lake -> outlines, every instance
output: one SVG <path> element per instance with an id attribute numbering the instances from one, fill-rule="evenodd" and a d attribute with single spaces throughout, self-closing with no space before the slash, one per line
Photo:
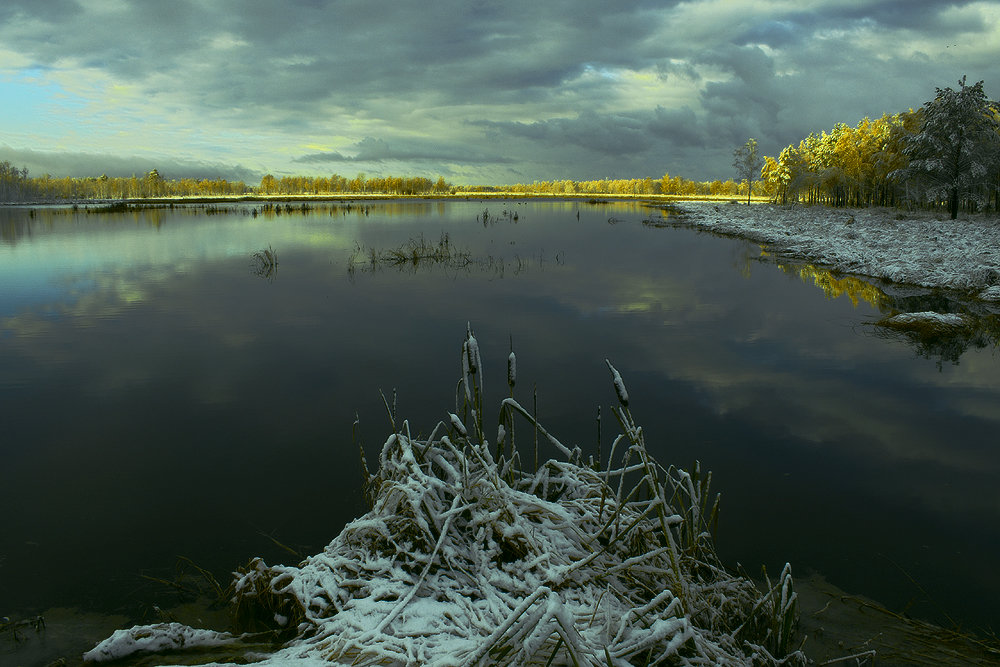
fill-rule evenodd
<path id="1" fill-rule="evenodd" d="M 671 216 L 638 203 L 402 200 L 385 202 L 193 205 L 113 212 L 65 208 L 0 208 L 0 509 L 0 614 L 18 617 L 66 605 L 146 618 L 165 588 L 147 577 L 170 580 L 181 555 L 226 583 L 232 570 L 258 554 L 271 564 L 318 551 L 361 512 L 359 446 L 373 464 L 390 429 L 381 391 L 416 432 L 425 433 L 454 410 L 462 341 L 470 325 L 481 345 L 489 422 L 507 393 L 506 360 L 512 345 L 518 362 L 517 398 L 537 410 L 541 423 L 563 442 L 606 455 L 616 431 L 608 409 L 616 400 L 605 358 L 621 371 L 650 449 L 662 463 L 709 468 L 723 503 L 717 542 L 724 562 L 757 574 L 763 564 L 773 576 L 787 560 L 800 575 L 815 570 L 840 587 L 929 620 L 1000 629 L 1000 489 L 1000 364 L 994 347 L 927 348 L 873 326 L 893 298 L 887 286 L 848 279 L 805 265 L 778 263 L 754 244 L 673 226 Z M 393 261 L 390 253 L 415 249 L 443 249 L 437 260 Z M 252 257 L 267 248 L 278 257 L 276 267 Z M 606 416 L 598 440 L 598 407 Z"/>

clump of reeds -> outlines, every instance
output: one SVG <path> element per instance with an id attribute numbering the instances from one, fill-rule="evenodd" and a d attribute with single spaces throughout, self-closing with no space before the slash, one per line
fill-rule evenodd
<path id="1" fill-rule="evenodd" d="M 87 213 L 123 213 L 132 210 L 138 210 L 138 207 L 130 204 L 124 201 L 119 201 L 101 206 L 89 207 L 85 208 Z"/>
<path id="2" fill-rule="evenodd" d="M 4 617 L 0 618 L 0 636 L 4 636 L 9 632 L 11 637 L 16 644 L 26 640 L 25 630 L 29 629 L 34 630 L 36 636 L 45 630 L 45 621 L 42 615 L 36 615 L 36 616 L 24 619 L 12 619 L 9 617 Z"/>
<path id="3" fill-rule="evenodd" d="M 276 252 L 270 245 L 266 248 L 252 253 L 250 266 L 251 272 L 260 277 L 273 281 L 276 276 L 278 264 Z"/>
<path id="4" fill-rule="evenodd" d="M 416 269 L 422 266 L 434 265 L 452 269 L 463 269 L 474 263 L 470 253 L 453 245 L 448 234 L 444 231 L 436 244 L 426 241 L 422 235 L 411 239 L 397 247 L 381 250 L 357 244 L 348 261 L 348 270 L 351 274 L 360 266 L 372 271 L 382 266 L 387 266 L 402 269 Z"/>
<path id="5" fill-rule="evenodd" d="M 409 424 L 390 410 L 393 432 L 382 447 L 377 472 L 365 476 L 371 511 L 351 523 L 321 552 L 294 566 L 267 566 L 257 558 L 237 574 L 234 602 L 241 617 L 261 621 L 275 617 L 283 628 L 295 627 L 296 637 L 272 658 L 275 662 L 301 656 L 355 664 L 505 664 L 509 665 L 804 664 L 805 658 L 790 645 L 798 610 L 789 566 L 762 590 L 750 579 L 727 572 L 716 555 L 713 537 L 720 499 L 709 492 L 711 476 L 660 464 L 648 453 L 642 428 L 633 421 L 623 378 L 608 362 L 619 403 L 612 409 L 622 431 L 612 443 L 606 467 L 554 438 L 515 397 L 516 365 L 513 351 L 508 359 L 508 397 L 501 401 L 495 444 L 488 443 L 483 408 L 483 366 L 477 341 L 470 329 L 465 336 L 456 408 L 424 438 L 413 437 Z M 561 455 L 525 471 L 514 441 L 517 422 L 522 422 Z"/>

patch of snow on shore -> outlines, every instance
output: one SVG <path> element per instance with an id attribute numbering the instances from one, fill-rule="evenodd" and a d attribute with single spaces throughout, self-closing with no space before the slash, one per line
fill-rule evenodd
<path id="1" fill-rule="evenodd" d="M 970 219 L 942 220 L 922 213 L 908 214 L 892 208 L 838 209 L 819 206 L 739 205 L 721 205 L 708 202 L 685 202 L 682 207 L 687 221 L 701 229 L 739 236 L 768 245 L 777 253 L 831 266 L 843 271 L 928 287 L 985 290 L 991 295 L 981 297 L 1000 299 L 1000 218 L 979 216 Z"/>
<path id="2" fill-rule="evenodd" d="M 979 298 L 986 301 L 1000 301 L 1000 285 L 995 285 L 985 289 L 979 294 Z"/>
<path id="3" fill-rule="evenodd" d="M 237 641 L 232 635 L 208 630 L 197 629 L 178 623 L 162 623 L 153 625 L 135 626 L 129 629 L 116 630 L 111 636 L 97 644 L 94 648 L 83 655 L 84 660 L 90 662 L 105 662 L 115 660 L 138 653 L 151 653 L 189 648 L 222 646 Z"/>
<path id="4" fill-rule="evenodd" d="M 891 317 L 886 320 L 889 323 L 904 325 L 923 323 L 931 323 L 943 326 L 952 327 L 959 327 L 965 325 L 965 320 L 961 315 L 955 314 L 943 314 L 930 311 L 926 312 L 902 313 Z"/>

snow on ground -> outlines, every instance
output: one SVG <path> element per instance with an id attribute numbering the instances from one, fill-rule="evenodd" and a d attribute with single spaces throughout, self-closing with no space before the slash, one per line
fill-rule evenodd
<path id="1" fill-rule="evenodd" d="M 995 285 L 982 291 L 979 295 L 980 298 L 987 301 L 1000 301 L 1000 285 Z"/>
<path id="2" fill-rule="evenodd" d="M 196 629 L 177 623 L 163 623 L 152 625 L 138 626 L 128 629 L 117 630 L 108 638 L 83 655 L 84 660 L 90 662 L 101 662 L 117 660 L 140 653 L 152 653 L 182 649 L 219 646 L 233 643 L 237 640 L 232 635 L 208 630 Z"/>
<path id="3" fill-rule="evenodd" d="M 925 312 L 911 313 L 901 313 L 891 317 L 886 320 L 887 324 L 905 326 L 923 323 L 936 325 L 940 327 L 962 327 L 966 323 L 965 318 L 958 314 L 943 314 L 930 311 Z"/>
<path id="4" fill-rule="evenodd" d="M 881 208 L 856 209 L 758 204 L 750 206 L 730 203 L 686 202 L 680 205 L 686 222 L 705 230 L 743 237 L 766 245 L 779 254 L 818 263 L 846 272 L 928 287 L 942 287 L 979 292 L 983 299 L 1000 299 L 1000 217 L 977 215 L 951 220 L 942 214 Z"/>

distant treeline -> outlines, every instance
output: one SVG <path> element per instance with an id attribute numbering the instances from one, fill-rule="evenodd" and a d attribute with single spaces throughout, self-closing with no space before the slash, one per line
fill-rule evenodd
<path id="1" fill-rule="evenodd" d="M 192 179 L 166 180 L 155 169 L 141 177 L 110 177 L 106 176 L 78 178 L 70 177 L 55 178 L 48 175 L 37 177 L 30 177 L 27 169 L 15 167 L 4 160 L 0 165 L 0 202 L 80 200 L 97 199 L 130 199 L 183 196 L 208 196 L 241 195 L 251 192 L 251 188 L 241 181 L 232 182 L 224 179 Z"/>
<path id="2" fill-rule="evenodd" d="M 143 176 L 119 177 L 54 178 L 50 176 L 30 177 L 27 169 L 15 167 L 8 162 L 0 162 L 0 202 L 29 201 L 106 200 L 171 197 L 260 195 L 264 196 L 365 194 L 411 196 L 495 192 L 542 195 L 650 195 L 655 194 L 737 196 L 746 194 L 746 183 L 738 184 L 731 179 L 700 182 L 666 174 L 662 178 L 537 181 L 529 184 L 453 186 L 442 178 L 382 176 L 368 178 L 362 173 L 350 178 L 336 174 L 329 176 L 286 176 L 279 178 L 267 173 L 255 188 L 241 181 L 180 179 L 174 180 L 164 179 L 156 169 Z M 754 194 L 765 194 L 760 182 L 754 184 Z"/>
<path id="3" fill-rule="evenodd" d="M 453 189 L 457 192 L 509 192 L 519 194 L 552 195 L 654 195 L 659 194 L 693 196 L 737 196 L 746 194 L 746 183 L 737 183 L 732 180 L 696 181 L 677 176 L 671 177 L 668 173 L 659 179 L 646 178 L 636 179 L 607 179 L 584 181 L 566 180 L 536 181 L 530 184 L 460 186 Z M 764 194 L 763 185 L 754 183 L 754 194 Z"/>
<path id="4" fill-rule="evenodd" d="M 960 208 L 1000 210 L 1000 105 L 985 98 L 982 81 L 968 86 L 963 76 L 958 88 L 936 89 L 935 98 L 918 109 L 870 120 L 866 117 L 853 128 L 840 122 L 829 132 L 810 135 L 795 145 L 786 147 L 777 158 L 765 157 L 760 176 L 766 192 L 777 202 L 821 203 L 836 206 L 892 206 L 904 204 L 947 208 L 955 216 Z"/>
<path id="5" fill-rule="evenodd" d="M 353 178 L 349 178 L 336 174 L 327 177 L 291 176 L 276 178 L 270 174 L 264 175 L 257 190 L 258 194 L 267 195 L 376 194 L 401 195 L 448 194 L 453 187 L 440 176 L 436 182 L 424 177 L 402 177 L 390 176 L 367 178 L 362 172 Z"/>
<path id="6" fill-rule="evenodd" d="M 26 168 L 18 168 L 8 162 L 0 162 L 0 202 L 80 200 L 98 199 L 105 200 L 205 196 L 376 194 L 400 195 L 447 194 L 454 189 L 440 176 L 436 182 L 426 177 L 396 177 L 392 176 L 367 178 L 362 174 L 349 178 L 335 174 L 329 177 L 289 176 L 277 178 L 270 174 L 264 175 L 258 187 L 249 186 L 241 181 L 228 181 L 224 179 L 165 179 L 155 169 L 143 176 L 119 177 L 106 176 L 79 178 L 68 177 L 56 178 L 50 176 L 30 177 Z"/>

